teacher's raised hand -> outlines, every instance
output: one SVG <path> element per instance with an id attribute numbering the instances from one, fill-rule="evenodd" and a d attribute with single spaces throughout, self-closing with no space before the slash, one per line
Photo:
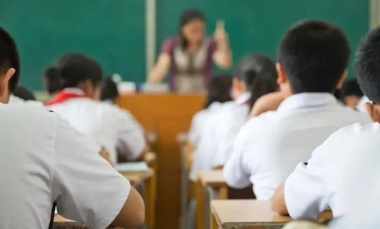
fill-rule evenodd
<path id="1" fill-rule="evenodd" d="M 231 54 L 229 46 L 229 42 L 228 35 L 225 30 L 225 24 L 223 20 L 218 20 L 216 23 L 216 27 L 214 35 L 214 39 L 217 45 L 217 48 L 215 53 L 213 56 L 214 63 L 216 63 L 219 67 L 224 68 L 228 68 L 231 66 L 232 60 Z"/>
<path id="2" fill-rule="evenodd" d="M 225 24 L 224 20 L 218 20 L 216 23 L 216 27 L 214 35 L 214 38 L 218 45 L 218 49 L 221 48 L 228 48 L 228 35 L 225 30 Z"/>

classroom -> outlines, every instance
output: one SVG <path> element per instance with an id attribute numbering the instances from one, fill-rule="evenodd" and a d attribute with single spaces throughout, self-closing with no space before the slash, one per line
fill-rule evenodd
<path id="1" fill-rule="evenodd" d="M 335 229 L 380 228 L 380 167 L 376 166 L 380 157 L 380 0 L 152 0 L 13 0 L 0 2 L 0 149 L 0 229 L 27 228 L 44 229 L 104 229 L 108 228 L 145 229 Z"/>

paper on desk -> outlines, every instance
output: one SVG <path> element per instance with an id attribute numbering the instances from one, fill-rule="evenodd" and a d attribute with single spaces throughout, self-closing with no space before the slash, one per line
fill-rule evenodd
<path id="1" fill-rule="evenodd" d="M 146 171 L 149 169 L 147 163 L 145 162 L 128 162 L 124 163 L 120 163 L 116 164 L 115 169 L 119 172 L 124 172 L 129 171 L 133 172 Z"/>

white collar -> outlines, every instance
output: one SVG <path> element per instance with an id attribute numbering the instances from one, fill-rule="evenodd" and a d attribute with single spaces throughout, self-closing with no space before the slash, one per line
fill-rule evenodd
<path id="1" fill-rule="evenodd" d="M 70 87 L 71 88 L 67 88 L 63 89 L 64 92 L 73 93 L 80 95 L 85 95 L 84 91 L 78 88 Z"/>
<path id="2" fill-rule="evenodd" d="M 329 93 L 301 93 L 299 94 L 295 94 L 285 99 L 281 104 L 278 109 L 278 111 L 287 110 L 301 109 L 310 108 L 322 107 L 332 105 L 338 105 L 337 99 L 331 94 Z"/>
<path id="3" fill-rule="evenodd" d="M 238 105 L 242 105 L 246 103 L 248 100 L 249 102 L 250 96 L 251 98 L 251 93 L 247 92 L 244 93 L 238 97 L 235 101 Z"/>

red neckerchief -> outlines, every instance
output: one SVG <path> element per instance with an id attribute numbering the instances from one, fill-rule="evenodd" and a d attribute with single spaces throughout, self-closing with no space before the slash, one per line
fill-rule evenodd
<path id="1" fill-rule="evenodd" d="M 87 95 L 80 93 L 69 91 L 62 90 L 50 101 L 45 104 L 48 106 L 50 106 L 65 102 L 66 101 L 70 99 L 77 98 L 89 98 Z"/>

